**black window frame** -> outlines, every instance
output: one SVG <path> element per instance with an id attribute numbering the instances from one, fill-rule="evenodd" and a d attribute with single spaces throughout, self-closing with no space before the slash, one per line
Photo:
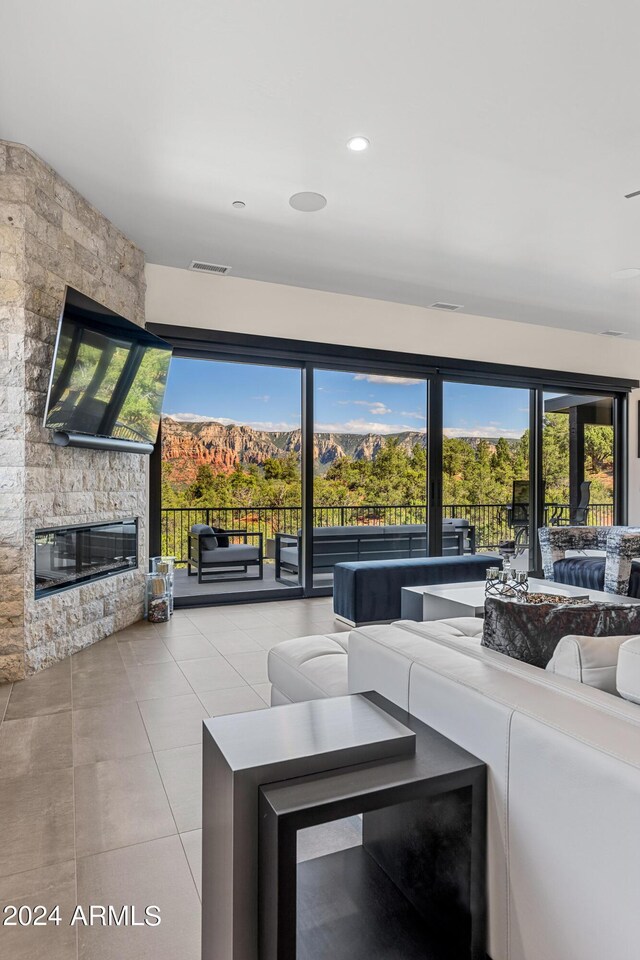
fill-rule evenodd
<path id="1" fill-rule="evenodd" d="M 542 489 L 542 445 L 543 393 L 562 391 L 600 393 L 614 398 L 614 523 L 627 523 L 628 491 L 628 396 L 640 383 L 632 379 L 443 357 L 395 351 L 162 324 L 147 323 L 147 329 L 170 343 L 174 348 L 174 356 L 198 359 L 295 367 L 301 370 L 303 456 L 302 460 L 303 576 L 301 587 L 268 593 L 242 594 L 242 602 L 290 597 L 331 595 L 331 587 L 313 587 L 312 539 L 313 519 L 313 386 L 315 369 L 327 369 L 421 378 L 427 382 L 427 413 L 428 421 L 426 502 L 427 506 L 429 554 L 437 555 L 441 552 L 443 397 L 444 381 L 528 389 L 530 438 L 529 465 L 533 492 L 529 543 L 537 543 L 536 531 L 544 516 Z M 159 438 L 151 458 L 150 470 L 149 539 L 151 555 L 160 553 L 161 511 L 161 446 Z M 213 604 L 238 601 L 236 597 L 207 597 L 188 600 L 194 604 Z M 533 573 L 540 573 L 540 558 L 537 550 L 532 554 L 530 566 Z"/>

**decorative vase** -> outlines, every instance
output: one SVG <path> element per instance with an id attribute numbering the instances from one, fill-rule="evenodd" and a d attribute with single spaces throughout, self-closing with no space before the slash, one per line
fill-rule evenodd
<path id="1" fill-rule="evenodd" d="M 160 573 L 149 573 L 146 577 L 145 612 L 147 620 L 151 623 L 159 623 L 168 622 L 171 614 L 170 605 L 170 596 L 168 584 L 166 576 Z"/>
<path id="2" fill-rule="evenodd" d="M 174 583 L 175 557 L 171 556 L 157 556 L 150 559 L 152 573 L 157 573 L 166 577 L 169 594 L 170 604 L 170 614 L 172 614 L 174 609 Z"/>

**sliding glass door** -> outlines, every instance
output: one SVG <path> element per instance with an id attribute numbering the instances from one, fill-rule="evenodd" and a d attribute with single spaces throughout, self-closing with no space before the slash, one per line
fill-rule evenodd
<path id="1" fill-rule="evenodd" d="M 614 397 L 600 394 L 545 392 L 543 400 L 542 466 L 546 489 L 545 522 L 554 524 L 611 525 L 615 523 L 615 464 Z"/>
<path id="2" fill-rule="evenodd" d="M 301 506 L 301 373 L 300 368 L 176 357 L 172 360 L 162 419 L 161 550 L 177 558 L 176 595 L 182 598 L 241 601 L 249 595 L 266 594 L 274 596 L 300 586 L 299 545 L 302 525 Z"/>
<path id="3" fill-rule="evenodd" d="M 175 555 L 178 561 L 178 598 L 186 602 L 226 602 L 330 593 L 336 563 L 487 552 L 509 557 L 518 569 L 539 570 L 536 527 L 546 524 L 608 524 L 625 522 L 627 384 L 593 383 L 571 374 L 553 376 L 519 368 L 488 370 L 459 361 L 440 361 L 400 354 L 251 338 L 245 343 L 220 333 L 220 352 L 190 349 L 186 337 L 177 337 L 179 353 L 172 361 L 163 415 L 161 453 L 153 457 L 151 520 L 153 552 Z M 210 526 L 214 540 L 203 546 L 218 553 L 195 557 L 194 526 Z"/>
<path id="4" fill-rule="evenodd" d="M 312 585 L 317 588 L 332 586 L 334 565 L 339 562 L 427 556 L 427 380 L 418 378 L 390 376 L 384 373 L 323 369 L 314 370 Z"/>
<path id="5" fill-rule="evenodd" d="M 470 547 L 473 551 L 494 552 L 507 556 L 518 569 L 529 569 L 529 543 L 533 504 L 530 470 L 530 391 L 526 389 L 460 382 L 444 382 L 443 387 L 443 444 L 442 465 L 443 553 L 447 552 L 444 534 L 447 526 L 466 529 Z"/>

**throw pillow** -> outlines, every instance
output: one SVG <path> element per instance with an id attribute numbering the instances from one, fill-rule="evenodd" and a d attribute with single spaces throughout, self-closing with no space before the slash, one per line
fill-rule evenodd
<path id="1" fill-rule="evenodd" d="M 636 636 L 626 640 L 620 648 L 618 660 L 616 682 L 617 690 L 621 697 L 635 703 L 640 703 L 640 637 Z"/>
<path id="2" fill-rule="evenodd" d="M 619 650 L 622 644 L 630 638 L 626 636 L 598 637 L 568 635 L 560 640 L 546 668 L 550 672 L 605 691 L 611 694 L 617 695 L 616 676 Z"/>
<path id="3" fill-rule="evenodd" d="M 581 605 L 569 605 L 554 603 L 529 604 L 524 602 L 487 597 L 485 603 L 485 619 L 482 643 L 488 647 L 513 658 L 544 668 L 550 660 L 559 641 L 566 635 L 613 636 L 640 634 L 640 605 L 592 602 Z"/>
<path id="4" fill-rule="evenodd" d="M 229 536 L 218 536 L 220 534 L 224 534 L 225 532 L 224 528 L 216 527 L 212 527 L 214 533 L 218 535 L 216 538 L 217 540 L 217 545 L 222 548 L 229 548 Z"/>
<path id="5" fill-rule="evenodd" d="M 204 550 L 211 550 L 215 549 L 219 546 L 219 542 L 217 537 L 212 534 L 201 534 L 199 539 L 200 539 L 201 548 Z"/>

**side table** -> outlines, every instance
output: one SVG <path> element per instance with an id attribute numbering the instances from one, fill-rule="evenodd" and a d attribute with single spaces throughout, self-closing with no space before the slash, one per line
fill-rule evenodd
<path id="1" fill-rule="evenodd" d="M 344 742 L 343 764 L 321 757 L 314 773 L 311 753 L 306 758 L 307 770 L 297 775 L 293 763 L 284 775 L 254 776 L 247 769 L 242 776 L 244 801 L 232 801 L 234 775 L 220 766 L 230 732 L 240 720 L 245 736 L 265 723 L 265 711 L 205 721 L 203 821 L 203 960 L 373 960 L 378 957 L 388 960 L 485 960 L 486 768 L 481 761 L 376 693 L 316 701 L 323 704 L 323 719 Z M 363 845 L 297 864 L 297 831 L 361 813 Z M 385 732 L 363 752 L 361 721 L 383 717 L 391 724 L 385 750 Z M 310 704 L 293 704 L 271 709 L 282 729 L 297 730 L 296 709 Z M 343 726 L 344 716 L 355 708 L 361 717 L 348 729 Z M 228 721 L 220 751 L 215 723 Z M 211 752 L 218 752 L 216 765 L 206 760 Z M 255 856 L 257 869 L 246 869 Z M 312 735 L 322 741 L 320 728 Z"/>

